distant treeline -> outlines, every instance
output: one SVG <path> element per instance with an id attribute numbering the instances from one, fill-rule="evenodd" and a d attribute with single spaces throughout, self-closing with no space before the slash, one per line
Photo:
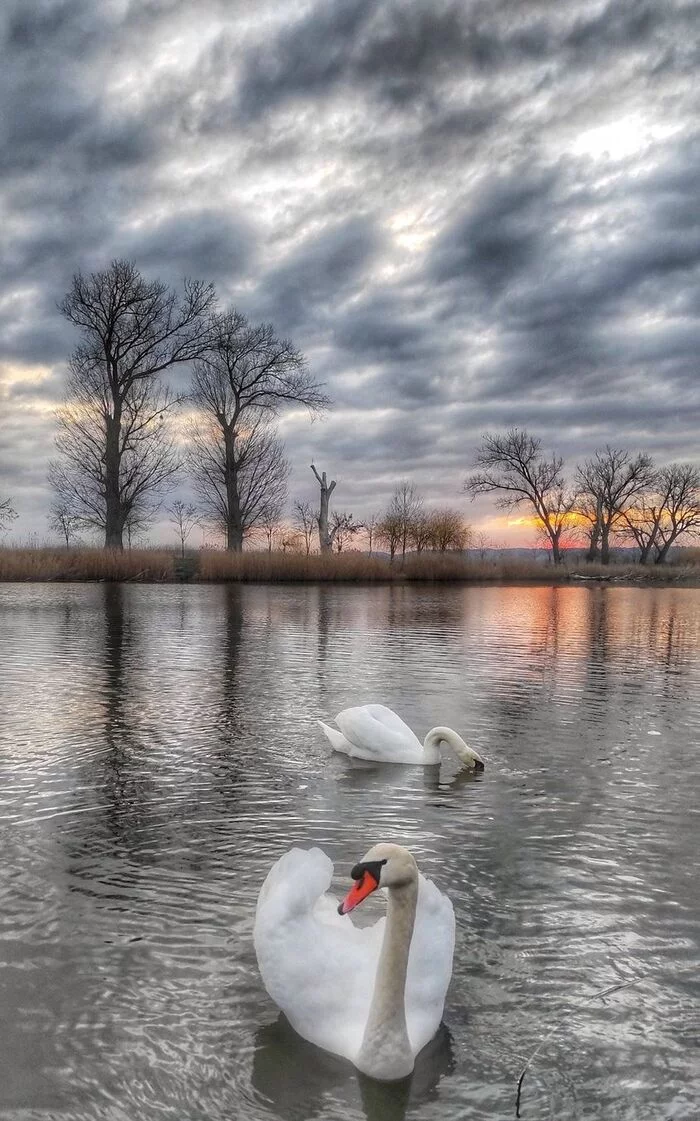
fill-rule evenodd
<path id="1" fill-rule="evenodd" d="M 64 402 L 57 410 L 56 454 L 48 472 L 53 497 L 48 524 L 69 548 L 96 534 L 110 551 L 140 543 L 156 517 L 168 516 L 183 556 L 195 526 L 203 529 L 205 540 L 223 542 L 228 553 L 241 553 L 245 543 L 283 554 L 342 553 L 362 539 L 370 559 L 378 547 L 405 563 L 410 554 L 460 554 L 467 548 L 483 553 L 495 543 L 472 529 L 453 504 L 430 509 L 410 479 L 398 482 L 387 508 L 357 519 L 351 511 L 330 508 L 336 482 L 310 465 L 319 486 L 318 505 L 296 499 L 287 514 L 289 465 L 275 422 L 288 405 L 303 406 L 311 416 L 324 412 L 332 403 L 291 340 L 280 338 L 270 323 L 253 324 L 235 308 L 219 309 L 213 285 L 187 280 L 180 292 L 143 277 L 131 261 L 115 260 L 105 271 L 76 276 L 59 309 L 80 334 L 71 358 Z M 500 508 L 526 510 L 534 534 L 547 546 L 555 566 L 563 562 L 567 545 L 583 544 L 587 561 L 609 564 L 614 544 L 635 545 L 641 564 L 666 562 L 674 546 L 691 542 L 700 532 L 700 469 L 693 463 L 654 464 L 649 454 L 607 446 L 574 468 L 567 482 L 562 456 L 543 451 L 541 438 L 515 427 L 504 434 L 485 434 L 462 490 L 472 497 L 491 493 Z M 185 393 L 175 395 L 162 381 L 162 375 L 180 365 L 191 374 Z M 11 498 L 0 498 L 0 531 L 8 528 L 17 515 Z M 180 479 L 186 480 L 191 499 L 171 498 Z"/>

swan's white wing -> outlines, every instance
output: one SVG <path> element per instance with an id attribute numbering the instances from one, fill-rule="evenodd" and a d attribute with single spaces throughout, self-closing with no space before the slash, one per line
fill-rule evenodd
<path id="1" fill-rule="evenodd" d="M 452 904 L 448 897 L 441 893 L 433 882 L 419 874 L 419 892 L 415 925 L 410 948 L 405 997 L 407 1028 L 414 1056 L 434 1036 L 442 1019 L 445 997 L 451 979 L 455 936 L 455 922 Z"/>
<path id="2" fill-rule="evenodd" d="M 337 900 L 324 894 L 331 882 L 333 867 L 329 858 L 319 849 L 303 850 L 295 848 L 285 854 L 271 869 L 260 891 L 255 921 L 254 940 L 260 971 L 267 991 L 295 1028 L 304 1038 L 338 1055 L 354 1060 L 359 1050 L 370 1006 L 385 920 L 363 929 L 356 927 L 349 918 L 337 914 Z"/>
<path id="3" fill-rule="evenodd" d="M 381 762 L 406 763 L 422 763 L 424 759 L 424 749 L 419 739 L 398 715 L 384 705 L 371 704 L 346 709 L 337 714 L 335 720 L 342 733 L 352 746 L 351 754 L 356 757 Z"/>

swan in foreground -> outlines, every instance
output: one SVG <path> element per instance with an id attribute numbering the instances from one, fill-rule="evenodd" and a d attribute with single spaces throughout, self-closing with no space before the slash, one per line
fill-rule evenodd
<path id="1" fill-rule="evenodd" d="M 319 849 L 291 849 L 273 865 L 259 893 L 254 930 L 254 942 L 259 967 L 266 989 L 300 1035 L 320 1047 L 350 1060 L 363 1073 L 380 1080 L 397 1080 L 411 1074 L 416 1056 L 435 1034 L 441 1022 L 445 996 L 451 976 L 455 929 L 452 902 L 419 872 L 411 852 L 397 844 L 381 843 L 372 847 L 350 873 L 354 883 L 341 903 L 327 893 L 333 874 L 332 860 Z M 387 914 L 370 927 L 358 928 L 345 915 L 379 887 L 387 889 Z"/>
<path id="2" fill-rule="evenodd" d="M 377 703 L 344 709 L 335 718 L 339 731 L 318 720 L 333 749 L 351 756 L 376 762 L 431 765 L 440 763 L 440 744 L 445 743 L 467 767 L 478 770 L 484 770 L 484 761 L 476 751 L 470 748 L 456 732 L 446 727 L 436 727 L 427 733 L 423 744 L 399 716 L 386 706 Z"/>

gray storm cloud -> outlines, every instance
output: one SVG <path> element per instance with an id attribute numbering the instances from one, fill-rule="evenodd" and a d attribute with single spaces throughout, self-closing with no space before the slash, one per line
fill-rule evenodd
<path id="1" fill-rule="evenodd" d="M 24 531 L 44 532 L 49 495 L 44 479 L 52 441 L 52 408 L 60 398 L 74 334 L 56 310 L 74 272 L 105 267 L 114 256 L 130 256 L 145 273 L 175 284 L 186 275 L 214 281 L 222 300 L 292 336 L 337 404 L 322 422 L 294 414 L 283 421 L 294 496 L 312 496 L 311 457 L 338 479 L 337 504 L 363 515 L 385 503 L 396 480 L 409 476 L 431 500 L 462 504 L 461 483 L 482 432 L 514 424 L 527 425 L 572 464 L 608 441 L 651 452 L 661 460 L 699 459 L 700 221 L 696 200 L 700 158 L 697 3 L 483 2 L 340 0 L 239 3 L 121 3 L 92 0 L 10 0 L 0 13 L 2 126 L 0 193 L 4 232 L 0 250 L 0 493 L 13 495 Z"/>

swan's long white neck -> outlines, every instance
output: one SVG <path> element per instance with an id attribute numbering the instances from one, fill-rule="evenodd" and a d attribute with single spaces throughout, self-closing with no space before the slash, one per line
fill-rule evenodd
<path id="1" fill-rule="evenodd" d="M 471 767 L 480 764 L 483 768 L 483 761 L 480 755 L 468 746 L 462 738 L 451 728 L 439 726 L 428 732 L 424 741 L 424 754 L 426 763 L 440 763 L 440 744 L 444 742 L 462 762 Z"/>
<path id="2" fill-rule="evenodd" d="M 405 990 L 408 960 L 416 913 L 418 889 L 417 875 L 404 886 L 389 888 L 385 931 L 376 974 L 374 990 L 366 1027 L 356 1065 L 366 1074 L 386 1080 L 399 1079 L 408 1075 L 413 1069 L 414 1061 L 407 1030 L 405 1011 Z"/>

